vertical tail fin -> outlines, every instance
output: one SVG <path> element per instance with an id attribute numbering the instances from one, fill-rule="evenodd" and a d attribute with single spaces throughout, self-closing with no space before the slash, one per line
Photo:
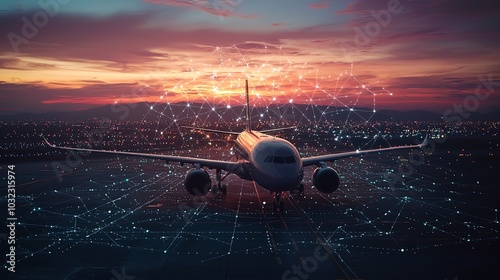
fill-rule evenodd
<path id="1" fill-rule="evenodd" d="M 246 81 L 246 131 L 251 131 L 251 127 L 250 112 L 250 108 L 249 93 L 248 84 L 248 80 L 244 80 Z"/>

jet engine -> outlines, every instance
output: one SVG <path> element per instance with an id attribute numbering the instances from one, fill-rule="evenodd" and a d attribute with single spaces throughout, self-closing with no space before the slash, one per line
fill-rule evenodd
<path id="1" fill-rule="evenodd" d="M 211 183 L 211 179 L 209 175 L 205 170 L 199 169 L 192 169 L 186 174 L 185 181 L 185 188 L 191 195 L 196 196 L 202 196 L 207 194 L 210 189 Z"/>
<path id="2" fill-rule="evenodd" d="M 331 193 L 335 191 L 339 187 L 340 181 L 338 174 L 335 170 L 329 167 L 321 167 L 315 169 L 313 173 L 312 180 L 313 178 L 313 184 L 320 192 L 325 193 Z"/>

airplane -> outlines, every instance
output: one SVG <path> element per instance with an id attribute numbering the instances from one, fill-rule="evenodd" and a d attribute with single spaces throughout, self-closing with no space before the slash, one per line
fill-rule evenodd
<path id="1" fill-rule="evenodd" d="M 241 133 L 204 128 L 190 127 L 184 127 L 204 131 L 237 135 L 235 142 L 235 149 L 237 157 L 236 162 L 201 158 L 131 152 L 55 146 L 42 136 L 47 145 L 54 148 L 68 150 L 111 154 L 165 160 L 168 165 L 171 161 L 182 164 L 192 164 L 194 168 L 188 171 L 185 176 L 184 185 L 187 191 L 193 196 L 205 196 L 210 190 L 214 193 L 220 192 L 225 195 L 228 187 L 221 182 L 229 175 L 234 174 L 242 179 L 252 181 L 274 194 L 273 211 L 285 211 L 281 198 L 283 192 L 293 192 L 297 190 L 301 193 L 305 190 L 302 182 L 304 174 L 304 167 L 315 165 L 317 166 L 312 175 L 312 180 L 314 187 L 323 193 L 329 194 L 337 190 L 340 184 L 340 179 L 337 172 L 326 164 L 340 159 L 356 157 L 363 155 L 406 149 L 421 148 L 428 144 L 428 135 L 421 144 L 404 146 L 345 152 L 306 157 L 301 157 L 297 149 L 293 144 L 286 140 L 275 136 L 271 136 L 265 133 L 291 128 L 282 128 L 257 131 L 251 128 L 249 93 L 248 88 L 248 79 L 245 83 L 246 93 L 246 129 Z M 212 186 L 211 178 L 205 168 L 216 170 L 216 185 Z M 227 173 L 222 177 L 222 170 Z"/>

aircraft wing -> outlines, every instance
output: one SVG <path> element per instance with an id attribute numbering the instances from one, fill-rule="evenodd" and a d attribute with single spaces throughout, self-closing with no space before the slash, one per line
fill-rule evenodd
<path id="1" fill-rule="evenodd" d="M 423 142 L 417 145 L 401 146 L 385 148 L 357 151 L 347 152 L 334 154 L 330 154 L 318 156 L 306 157 L 302 159 L 303 166 L 317 165 L 321 162 L 332 162 L 336 160 L 346 158 L 359 156 L 369 154 L 399 150 L 417 148 L 422 148 L 428 144 L 428 137 L 426 136 Z"/>
<path id="2" fill-rule="evenodd" d="M 67 150 L 74 151 L 93 152 L 98 153 L 120 155 L 146 158 L 164 160 L 168 163 L 171 162 L 177 162 L 181 164 L 191 164 L 195 166 L 204 167 L 211 169 L 219 169 L 227 171 L 231 173 L 237 174 L 243 170 L 243 164 L 241 163 L 200 158 L 177 156 L 154 154 L 121 151 L 101 150 L 81 148 L 65 147 L 57 146 L 49 142 L 43 136 L 43 138 L 47 145 L 54 148 Z"/>

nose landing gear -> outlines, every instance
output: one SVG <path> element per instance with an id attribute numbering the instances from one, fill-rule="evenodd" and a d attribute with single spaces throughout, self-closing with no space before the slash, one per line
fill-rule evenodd
<path id="1" fill-rule="evenodd" d="M 284 205 L 281 199 L 282 192 L 275 192 L 274 195 L 273 207 L 273 211 L 278 211 L 283 212 L 284 210 Z"/>

